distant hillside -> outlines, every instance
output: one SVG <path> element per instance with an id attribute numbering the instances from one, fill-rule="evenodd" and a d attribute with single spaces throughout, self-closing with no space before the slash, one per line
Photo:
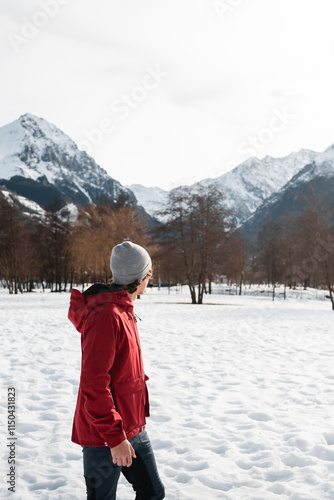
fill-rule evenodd
<path id="1" fill-rule="evenodd" d="M 18 208 L 23 215 L 36 217 L 39 218 L 43 218 L 45 215 L 45 210 L 39 205 L 33 201 L 6 189 L 0 186 L 0 199 L 2 198 L 6 200 L 9 204 Z"/>

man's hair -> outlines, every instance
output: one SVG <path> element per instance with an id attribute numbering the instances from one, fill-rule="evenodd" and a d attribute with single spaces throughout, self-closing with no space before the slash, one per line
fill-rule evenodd
<path id="1" fill-rule="evenodd" d="M 141 282 L 142 281 L 136 280 L 135 281 L 129 284 L 123 286 L 123 289 L 127 292 L 131 294 L 136 292 L 137 289 Z"/>
<path id="2" fill-rule="evenodd" d="M 141 283 L 147 276 L 147 275 L 141 280 L 136 280 L 129 284 L 123 285 L 113 283 L 113 280 L 109 281 L 116 287 L 121 288 L 123 289 L 130 294 L 135 293 L 138 287 Z M 153 267 L 151 267 L 151 269 L 149 273 L 148 273 L 152 278 Z"/>
<path id="3" fill-rule="evenodd" d="M 139 280 L 135 280 L 135 281 L 129 284 L 125 285 L 117 284 L 115 282 L 114 284 L 112 279 L 110 279 L 109 282 L 114 288 L 118 289 L 122 289 L 131 294 L 136 292 L 137 289 L 141 282 Z"/>

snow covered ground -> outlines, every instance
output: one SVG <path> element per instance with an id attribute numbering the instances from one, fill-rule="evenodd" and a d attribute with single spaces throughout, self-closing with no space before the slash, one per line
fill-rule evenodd
<path id="1" fill-rule="evenodd" d="M 152 290 L 135 303 L 135 311 L 142 320 L 139 325 L 146 372 L 150 377 L 149 383 L 151 414 L 147 428 L 153 444 L 161 476 L 166 488 L 166 500 L 270 499 L 317 500 L 334 498 L 334 350 L 333 313 L 329 301 L 293 299 L 272 301 L 270 297 L 214 295 L 205 297 L 207 304 L 199 306 L 189 304 L 189 295 L 184 287 L 183 293 Z M 2 290 L 0 294 L 1 423 L 0 497 L 18 499 L 80 500 L 85 498 L 81 448 L 69 441 L 80 371 L 80 336 L 67 319 L 69 294 L 37 293 L 11 296 Z M 16 493 L 7 492 L 6 475 L 9 471 L 7 441 L 7 388 L 14 386 L 17 392 L 17 468 Z M 119 486 L 118 500 L 133 500 L 132 488 L 122 479 Z"/>

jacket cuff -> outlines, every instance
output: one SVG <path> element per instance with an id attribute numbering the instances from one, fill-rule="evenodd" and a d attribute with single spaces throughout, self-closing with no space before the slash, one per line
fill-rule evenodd
<path id="1" fill-rule="evenodd" d="M 125 432 L 123 431 L 122 433 L 118 435 L 111 438 L 108 438 L 106 442 L 109 448 L 113 448 L 119 445 L 119 444 L 127 439 Z"/>

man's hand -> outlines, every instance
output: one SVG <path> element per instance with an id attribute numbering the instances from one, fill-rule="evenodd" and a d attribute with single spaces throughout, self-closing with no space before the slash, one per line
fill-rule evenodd
<path id="1" fill-rule="evenodd" d="M 121 466 L 127 466 L 129 467 L 132 463 L 132 458 L 136 458 L 135 450 L 133 448 L 128 440 L 125 440 L 115 447 L 111 448 L 111 452 L 113 461 L 113 463 L 118 465 Z"/>

